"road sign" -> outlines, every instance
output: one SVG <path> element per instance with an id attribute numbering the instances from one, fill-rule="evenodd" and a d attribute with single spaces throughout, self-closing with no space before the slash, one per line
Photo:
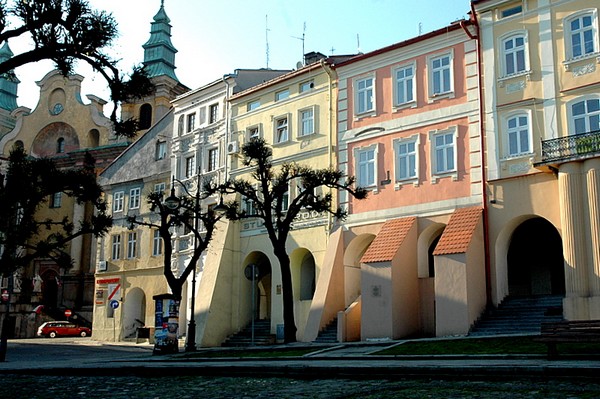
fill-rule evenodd
<path id="1" fill-rule="evenodd" d="M 64 315 L 67 317 L 71 317 L 72 313 L 73 312 L 69 309 L 67 309 L 66 311 L 65 309 Z"/>
<path id="2" fill-rule="evenodd" d="M 110 303 L 110 307 L 113 309 L 117 309 L 119 306 L 119 301 L 117 300 L 111 300 Z"/>
<path id="3" fill-rule="evenodd" d="M 110 301 L 114 299 L 116 299 L 120 297 L 120 293 L 121 285 L 119 284 L 108 284 L 108 300 Z"/>

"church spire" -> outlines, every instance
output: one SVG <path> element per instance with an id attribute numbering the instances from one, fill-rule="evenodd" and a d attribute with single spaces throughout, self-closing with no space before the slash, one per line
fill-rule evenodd
<path id="1" fill-rule="evenodd" d="M 175 72 L 175 55 L 177 51 L 171 42 L 171 28 L 170 21 L 164 9 L 164 0 L 161 0 L 161 5 L 151 24 L 150 39 L 143 45 L 144 51 L 144 59 L 143 64 L 146 68 L 150 77 L 154 77 L 166 75 L 178 82 Z"/>
<path id="2" fill-rule="evenodd" d="M 9 111 L 11 111 L 17 108 L 17 89 L 20 82 L 16 76 L 13 69 L 10 72 L 0 75 L 0 108 Z M 0 63 L 12 58 L 14 54 L 11 50 L 7 42 L 5 40 L 4 44 L 0 50 Z"/>

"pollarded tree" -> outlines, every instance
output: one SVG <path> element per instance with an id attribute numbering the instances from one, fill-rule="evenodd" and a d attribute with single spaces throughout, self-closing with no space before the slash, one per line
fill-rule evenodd
<path id="1" fill-rule="evenodd" d="M 253 203 L 252 212 L 241 208 L 237 202 L 227 202 L 226 216 L 231 220 L 238 220 L 250 218 L 257 218 L 262 220 L 273 248 L 273 252 L 279 263 L 282 279 L 284 331 L 284 341 L 288 343 L 296 341 L 296 327 L 295 323 L 290 259 L 286 249 L 286 243 L 294 222 L 302 211 L 308 210 L 320 213 L 328 213 L 339 219 L 346 218 L 347 212 L 339 207 L 334 210 L 332 190 L 345 191 L 355 198 L 360 199 L 366 198 L 367 190 L 356 186 L 354 177 L 347 177 L 344 181 L 342 172 L 331 168 L 317 169 L 295 163 L 285 163 L 275 168 L 272 161 L 272 150 L 262 138 L 248 141 L 242 148 L 243 164 L 251 169 L 251 179 L 238 178 L 230 180 L 217 188 L 224 194 L 238 194 Z M 293 199 L 289 194 L 289 189 L 291 182 L 302 189 Z"/>
<path id="2" fill-rule="evenodd" d="M 51 159 L 28 157 L 22 149 L 17 147 L 10 153 L 6 169 L 6 175 L 1 175 L 0 194 L 0 273 L 7 277 L 18 269 L 27 266 L 35 259 L 45 258 L 55 261 L 60 267 L 67 268 L 72 265 L 72 258 L 67 251 L 70 241 L 87 234 L 103 236 L 112 225 L 112 218 L 107 212 L 101 189 L 96 180 L 92 157 L 87 154 L 85 166 L 81 168 L 58 169 Z M 90 204 L 94 210 L 89 212 L 80 220 L 73 220 L 63 215 L 52 218 L 49 212 L 42 219 L 38 212 L 47 205 L 52 198 L 64 201 L 66 197 L 73 198 L 76 203 L 84 206 Z"/>
<path id="3" fill-rule="evenodd" d="M 33 46 L 0 63 L 0 74 L 10 79 L 14 77 L 14 69 L 27 64 L 50 59 L 65 76 L 72 73 L 77 60 L 86 63 L 95 71 L 101 74 L 106 81 L 111 91 L 111 99 L 115 106 L 110 116 L 117 135 L 132 137 L 138 129 L 138 123 L 136 119 L 119 120 L 117 116 L 117 105 L 135 98 L 141 98 L 153 92 L 154 88 L 142 67 L 134 67 L 129 76 L 124 77 L 116 66 L 118 62 L 106 54 L 118 34 L 118 26 L 111 14 L 92 9 L 86 0 L 17 0 L 11 1 L 1 0 L 0 5 L 0 45 L 18 37 L 27 37 L 33 42 Z"/>

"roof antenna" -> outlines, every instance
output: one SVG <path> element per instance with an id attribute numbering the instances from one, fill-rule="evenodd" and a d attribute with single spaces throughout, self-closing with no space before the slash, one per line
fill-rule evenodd
<path id="1" fill-rule="evenodd" d="M 265 18 L 265 29 L 266 49 L 266 68 L 269 69 L 269 50 L 268 31 L 269 33 L 268 24 L 268 15 L 266 15 Z"/>
<path id="2" fill-rule="evenodd" d="M 358 32 L 356 36 L 357 38 L 357 48 L 358 54 L 362 54 L 360 47 L 360 40 Z"/>
<path id="3" fill-rule="evenodd" d="M 304 22 L 303 27 L 303 32 L 301 37 L 292 36 L 290 37 L 298 39 L 302 41 L 302 56 L 303 64 L 305 64 L 304 60 L 305 52 L 305 38 L 306 26 L 306 22 Z"/>
<path id="4" fill-rule="evenodd" d="M 418 36 L 421 36 L 422 34 L 422 24 L 420 21 L 418 24 Z"/>

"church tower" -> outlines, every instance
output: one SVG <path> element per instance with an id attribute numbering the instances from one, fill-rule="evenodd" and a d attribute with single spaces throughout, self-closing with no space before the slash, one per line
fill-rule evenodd
<path id="1" fill-rule="evenodd" d="M 160 120 L 168 111 L 171 107 L 170 100 L 190 90 L 186 86 L 180 83 L 175 73 L 175 55 L 177 51 L 171 41 L 171 29 L 170 20 L 165 11 L 164 0 L 161 0 L 161 5 L 151 24 L 150 37 L 144 45 L 144 58 L 143 65 L 155 87 L 155 92 L 150 96 L 124 104 L 122 104 L 122 119 L 136 118 L 140 123 L 140 129 L 138 136 Z"/>
<path id="2" fill-rule="evenodd" d="M 0 76 L 0 137 L 15 127 L 15 119 L 10 113 L 17 108 L 17 89 L 20 82 L 13 70 Z M 10 48 L 6 40 L 0 50 L 0 63 L 1 63 L 13 57 L 13 53 Z"/>

